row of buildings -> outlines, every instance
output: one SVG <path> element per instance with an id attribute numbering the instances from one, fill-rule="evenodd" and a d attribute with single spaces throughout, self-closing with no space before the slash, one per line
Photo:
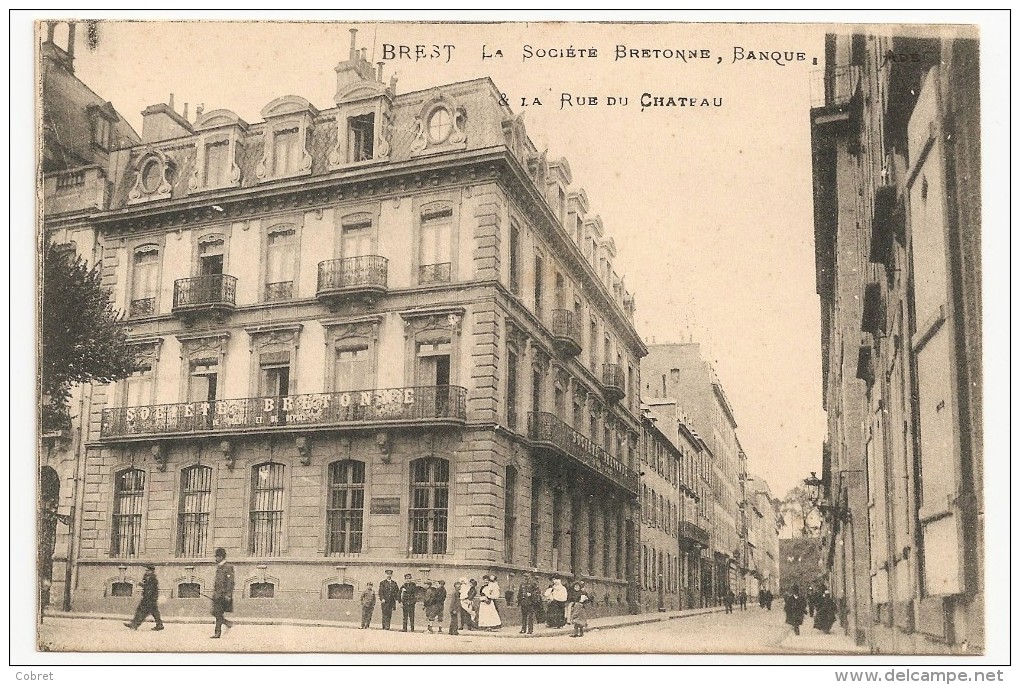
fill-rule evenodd
<path id="1" fill-rule="evenodd" d="M 641 380 L 650 352 L 634 327 L 635 300 L 613 268 L 617 246 L 563 160 L 539 151 L 491 81 L 485 78 L 402 94 L 357 47 L 353 30 L 349 55 L 337 65 L 334 101 L 323 111 L 296 94 L 276 98 L 252 124 L 227 109 L 178 113 L 171 102 L 146 107 L 139 136 L 114 109 L 74 76 L 74 32 L 60 49 L 52 23 L 42 41 L 44 239 L 98 266 L 125 321 L 137 364 L 134 374 L 113 384 L 76 389 L 70 425 L 45 427 L 41 448 L 41 576 L 45 603 L 81 611 L 125 611 L 137 598 L 142 562 L 157 563 L 167 614 L 202 613 L 216 547 L 225 547 L 237 570 L 237 613 L 264 616 L 329 616 L 390 567 L 426 580 L 493 573 L 511 590 L 526 571 L 585 578 L 601 612 L 629 612 L 709 604 L 738 583 L 776 583 L 774 505 L 766 487 L 746 488 L 746 460 L 733 431 L 737 425 L 717 381 L 705 393 L 724 405 L 726 431 L 718 438 L 708 414 L 687 417 L 682 383 L 644 407 Z"/>
<path id="2" fill-rule="evenodd" d="M 917 28 L 901 27 L 883 34 L 871 29 L 828 35 L 825 45 L 825 71 L 818 80 L 811 111 L 817 289 L 821 304 L 822 400 L 828 419 L 828 435 L 823 448 L 819 498 L 826 516 L 824 560 L 846 633 L 878 653 L 980 652 L 985 646 L 981 333 L 981 198 L 979 102 L 979 47 L 974 27 Z"/>

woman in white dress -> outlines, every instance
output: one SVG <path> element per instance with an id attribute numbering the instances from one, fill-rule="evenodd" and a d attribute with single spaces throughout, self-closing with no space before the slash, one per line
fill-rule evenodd
<path id="1" fill-rule="evenodd" d="M 478 624 L 480 628 L 487 630 L 495 630 L 501 627 L 501 620 L 496 605 L 496 600 L 500 598 L 500 588 L 494 575 L 490 575 L 485 577 L 488 582 L 483 585 L 479 593 L 481 600 L 478 613 Z"/>

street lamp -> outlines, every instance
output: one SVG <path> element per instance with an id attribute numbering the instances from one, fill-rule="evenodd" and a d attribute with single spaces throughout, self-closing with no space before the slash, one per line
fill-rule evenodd
<path id="1" fill-rule="evenodd" d="M 822 491 L 823 481 L 817 478 L 816 472 L 812 471 L 810 478 L 804 479 L 803 484 L 808 487 L 809 496 L 811 500 L 816 506 L 820 506 Z"/>

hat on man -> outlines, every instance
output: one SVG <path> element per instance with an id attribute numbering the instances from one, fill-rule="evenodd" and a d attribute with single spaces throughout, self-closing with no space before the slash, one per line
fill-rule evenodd
<path id="1" fill-rule="evenodd" d="M 386 575 L 392 575 L 393 573 L 394 572 L 390 569 L 386 569 L 385 572 Z"/>
<path id="2" fill-rule="evenodd" d="M 145 564 L 145 568 L 151 570 L 155 570 L 156 566 L 154 564 L 148 563 L 150 564 Z"/>
<path id="3" fill-rule="evenodd" d="M 413 578 L 412 574 L 408 573 L 404 574 L 404 576 L 405 579 L 411 579 Z"/>

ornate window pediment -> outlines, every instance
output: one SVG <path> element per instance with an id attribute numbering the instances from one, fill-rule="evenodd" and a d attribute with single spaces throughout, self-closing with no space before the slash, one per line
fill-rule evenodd
<path id="1" fill-rule="evenodd" d="M 466 129 L 467 113 L 464 107 L 448 95 L 436 91 L 422 106 L 415 118 L 415 139 L 410 146 L 412 155 L 419 154 L 427 150 L 434 152 L 465 148 L 467 144 Z"/>
<path id="2" fill-rule="evenodd" d="M 359 81 L 337 92 L 335 99 L 337 106 L 336 124 L 337 128 L 337 146 L 330 154 L 329 165 L 330 170 L 388 160 L 391 153 L 391 143 L 394 127 L 394 115 L 392 109 L 392 90 L 382 83 L 374 81 Z"/>
<path id="3" fill-rule="evenodd" d="M 135 175 L 135 181 L 129 193 L 128 204 L 133 204 L 171 198 L 172 184 L 177 172 L 177 165 L 161 150 L 153 148 L 141 154 L 132 170 Z"/>
<path id="4" fill-rule="evenodd" d="M 241 174 L 236 158 L 240 139 L 248 127 L 247 123 L 232 111 L 219 109 L 206 113 L 199 117 L 194 126 L 196 133 L 196 154 L 194 168 L 188 184 L 189 191 L 194 192 L 239 186 Z"/>
<path id="5" fill-rule="evenodd" d="M 298 96 L 291 95 L 278 98 L 264 107 L 261 113 L 265 121 L 263 132 L 264 150 L 262 159 L 256 169 L 256 175 L 259 181 L 268 181 L 311 174 L 312 159 L 308 149 L 308 139 L 311 132 L 312 122 L 318 112 L 310 102 Z"/>

